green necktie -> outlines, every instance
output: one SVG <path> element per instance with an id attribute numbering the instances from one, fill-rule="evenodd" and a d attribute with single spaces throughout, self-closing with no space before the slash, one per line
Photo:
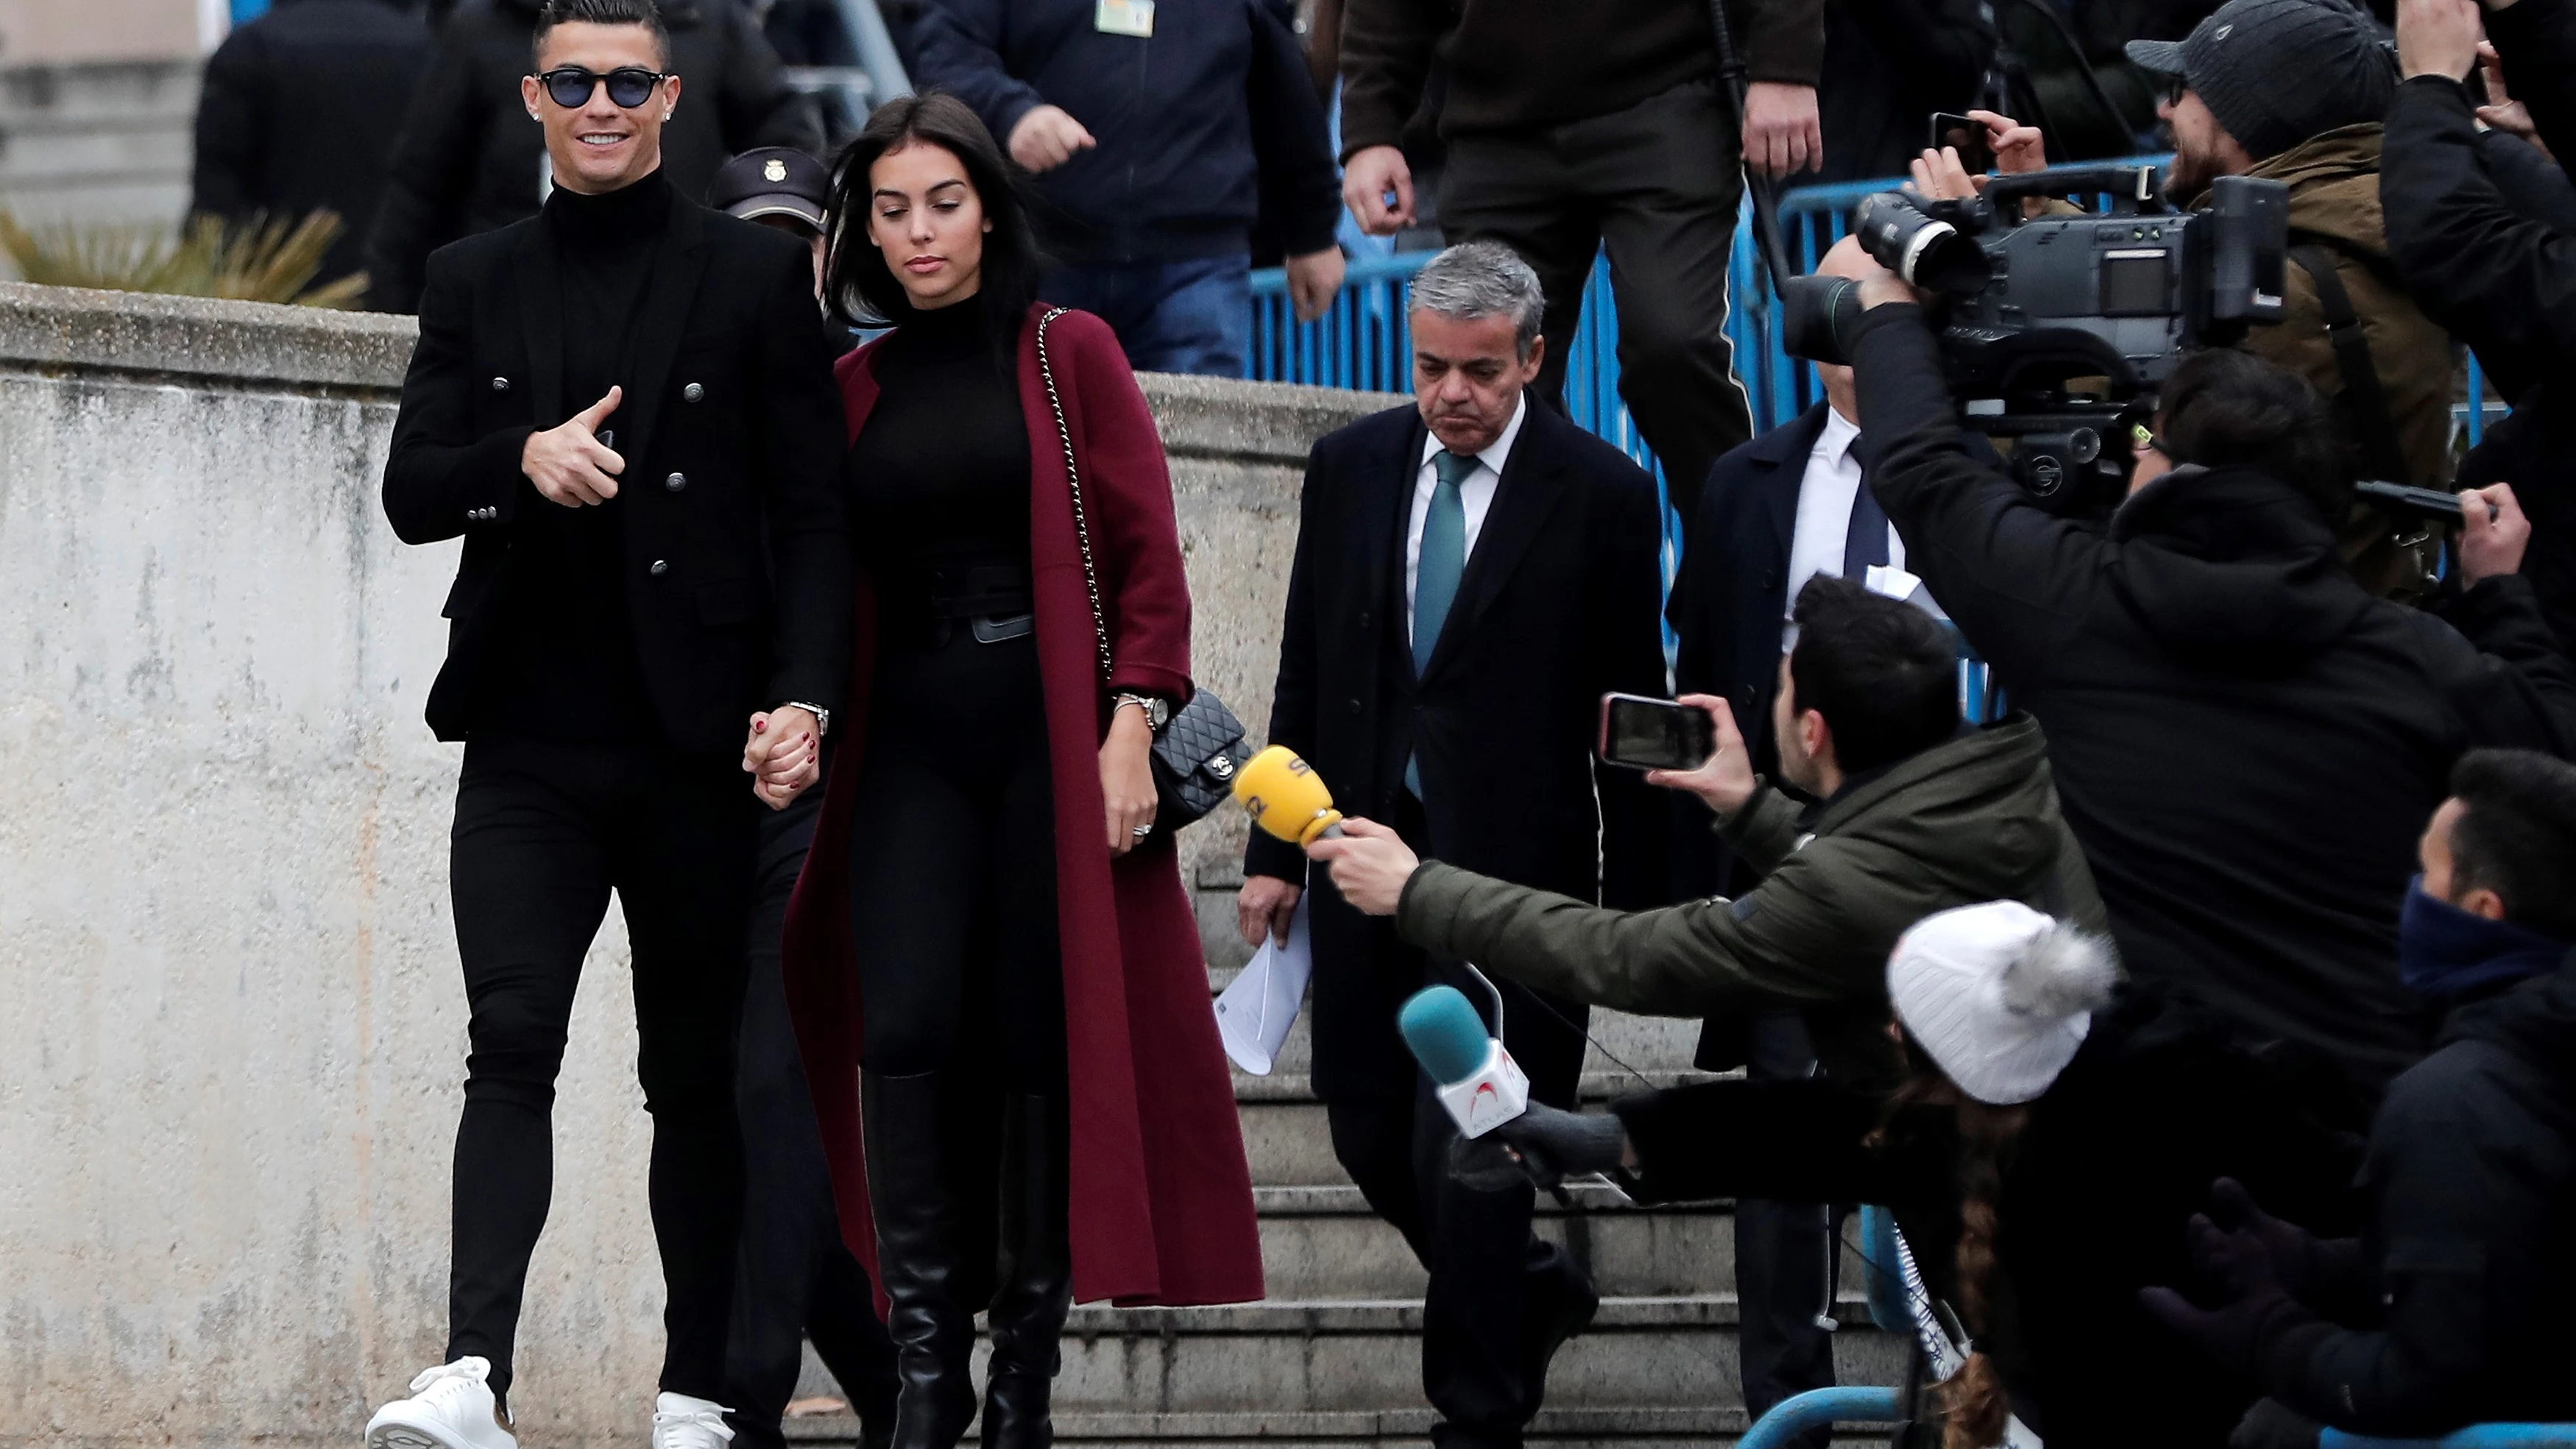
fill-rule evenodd
<path id="1" fill-rule="evenodd" d="M 1411 649 L 1418 676 L 1425 673 L 1457 593 L 1465 567 L 1466 533 L 1461 484 L 1479 465 L 1479 459 L 1443 449 L 1431 459 L 1437 480 L 1424 520 L 1416 570 Z M 1406 770 L 1406 786 L 1419 799 L 1422 793 L 1417 761 L 1409 758 Z"/>

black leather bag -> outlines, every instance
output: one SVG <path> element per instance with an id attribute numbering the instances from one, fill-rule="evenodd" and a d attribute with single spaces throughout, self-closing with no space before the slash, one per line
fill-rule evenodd
<path id="1" fill-rule="evenodd" d="M 1153 831 L 1166 834 L 1198 821 L 1229 797 L 1235 774 L 1252 753 L 1240 721 L 1213 692 L 1199 688 L 1155 736 L 1150 758 L 1159 801 Z M 1068 309 L 1056 308 L 1039 317 L 1036 341 L 1041 371 L 1064 456 L 1104 688 L 1114 672 L 1074 446 L 1052 369 L 1046 339 L 1049 324 Z"/>

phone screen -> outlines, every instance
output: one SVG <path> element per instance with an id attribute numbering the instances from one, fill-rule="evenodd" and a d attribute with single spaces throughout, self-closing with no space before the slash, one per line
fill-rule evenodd
<path id="1" fill-rule="evenodd" d="M 1931 119 L 1929 146 L 1936 151 L 1944 147 L 1954 147 L 1958 152 L 1963 169 L 1972 176 L 1989 172 L 1994 168 L 1994 158 L 1989 143 L 1989 132 L 1984 124 L 1964 115 L 1952 113 L 1935 113 Z"/>
<path id="2" fill-rule="evenodd" d="M 1709 715 L 1700 708 L 1636 696 L 1612 695 L 1605 698 L 1601 757 L 1608 763 L 1643 769 L 1696 769 L 1715 752 L 1714 725 Z"/>

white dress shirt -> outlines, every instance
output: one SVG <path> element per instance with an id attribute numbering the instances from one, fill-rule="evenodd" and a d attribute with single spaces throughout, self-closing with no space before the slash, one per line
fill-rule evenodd
<path id="1" fill-rule="evenodd" d="M 1471 558 L 1496 492 L 1500 476 L 1526 416 L 1528 394 L 1524 391 L 1508 423 L 1490 445 L 1476 455 L 1479 464 L 1459 485 L 1464 516 L 1463 560 Z M 1432 461 L 1444 449 L 1436 434 L 1427 434 L 1418 469 L 1406 536 L 1405 571 L 1407 641 L 1411 644 L 1421 548 L 1425 523 L 1438 480 Z"/>
<path id="2" fill-rule="evenodd" d="M 1851 453 L 1860 429 L 1829 406 L 1819 436 L 1808 458 L 1799 489 L 1789 552 L 1783 619 L 1783 651 L 1793 642 L 1788 628 L 1789 614 L 1804 583 L 1818 572 L 1840 578 L 1844 574 L 1846 545 L 1853 507 L 1863 479 L 1859 462 Z M 1906 559 L 1903 545 L 1891 524 L 1888 531 L 1887 564 L 1901 570 Z"/>

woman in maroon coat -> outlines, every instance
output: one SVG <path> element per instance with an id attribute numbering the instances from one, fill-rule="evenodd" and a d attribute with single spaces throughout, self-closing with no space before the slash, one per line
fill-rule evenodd
<path id="1" fill-rule="evenodd" d="M 1153 833 L 1152 729 L 1189 696 L 1189 603 L 1168 480 L 1156 428 L 1109 328 L 1082 312 L 1055 316 L 1044 340 L 1077 458 L 1111 666 L 1104 674 L 1057 416 L 1040 373 L 1035 248 L 1008 166 L 974 114 L 953 98 L 928 95 L 882 106 L 839 162 L 826 283 L 835 304 L 898 324 L 840 365 L 851 438 L 847 483 L 863 563 L 853 681 L 827 800 L 787 926 L 788 987 L 850 1246 L 876 1273 L 901 1366 L 895 1449 L 952 1449 L 976 1409 L 967 1368 L 976 1309 L 989 1308 L 993 1342 L 983 1432 L 989 1449 L 1044 1449 L 1058 1337 L 1072 1298 L 1169 1305 L 1253 1300 L 1263 1292 L 1248 1175 L 1192 913 L 1169 839 Z"/>

